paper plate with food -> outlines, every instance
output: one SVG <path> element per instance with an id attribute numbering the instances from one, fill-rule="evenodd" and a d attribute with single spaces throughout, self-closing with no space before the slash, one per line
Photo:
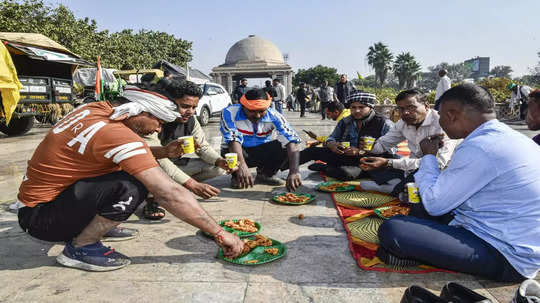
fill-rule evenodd
<path id="1" fill-rule="evenodd" d="M 223 227 L 227 232 L 233 233 L 241 237 L 246 237 L 254 235 L 260 232 L 262 228 L 259 223 L 250 219 L 244 218 L 246 219 L 228 220 L 219 221 L 219 225 Z"/>
<path id="2" fill-rule="evenodd" d="M 355 190 L 355 186 L 346 182 L 334 181 L 327 181 L 329 182 L 324 182 L 317 185 L 316 189 L 320 191 L 327 192 L 346 192 Z"/>
<path id="3" fill-rule="evenodd" d="M 242 253 L 239 257 L 231 259 L 224 257 L 222 248 L 219 248 L 218 257 L 228 262 L 240 265 L 258 265 L 272 262 L 285 256 L 287 250 L 284 244 L 278 241 L 266 237 L 262 235 L 257 235 L 242 239 L 244 242 L 244 249 Z"/>
<path id="4" fill-rule="evenodd" d="M 406 206 L 403 206 L 397 205 L 395 206 L 389 206 L 376 208 L 374 211 L 375 214 L 380 217 L 384 219 L 388 219 L 394 216 L 399 215 L 408 215 L 410 210 L 410 208 Z"/>
<path id="5" fill-rule="evenodd" d="M 245 218 L 243 219 L 223 220 L 218 223 L 226 231 L 237 235 L 240 237 L 245 237 L 252 236 L 258 233 L 263 227 L 257 222 L 250 219 Z M 204 236 L 213 237 L 209 233 L 203 232 Z"/>
<path id="6" fill-rule="evenodd" d="M 274 201 L 281 204 L 292 205 L 301 205 L 310 203 L 315 200 L 315 195 L 303 193 L 292 193 L 288 192 L 290 193 L 282 193 L 274 196 L 272 199 Z"/>

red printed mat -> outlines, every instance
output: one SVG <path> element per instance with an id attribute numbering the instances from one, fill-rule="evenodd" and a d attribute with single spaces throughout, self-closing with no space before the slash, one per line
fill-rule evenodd
<path id="1" fill-rule="evenodd" d="M 382 219 L 375 215 L 373 209 L 377 207 L 395 205 L 399 204 L 399 200 L 395 199 L 384 193 L 364 191 L 363 190 L 346 193 L 331 193 L 331 196 L 346 231 L 349 242 L 350 251 L 358 266 L 364 270 L 388 272 L 412 273 L 417 274 L 433 272 L 451 272 L 451 271 L 435 268 L 430 266 L 422 265 L 415 267 L 398 267 L 385 264 L 378 259 L 375 254 L 378 247 L 378 238 L 376 234 L 378 227 L 382 222 Z M 333 179 L 322 176 L 325 181 L 330 181 Z M 357 239 L 353 234 L 362 236 Z M 358 181 L 348 183 L 358 184 Z M 355 228 L 354 232 L 349 228 Z"/>

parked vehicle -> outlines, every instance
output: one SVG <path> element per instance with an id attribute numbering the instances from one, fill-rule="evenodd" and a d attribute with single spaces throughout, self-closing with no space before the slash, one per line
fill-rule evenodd
<path id="1" fill-rule="evenodd" d="M 209 119 L 213 116 L 219 116 L 222 110 L 228 106 L 232 103 L 230 96 L 222 86 L 216 83 L 206 82 L 208 83 L 200 84 L 201 89 L 203 90 L 203 94 L 196 109 L 196 115 L 201 125 L 208 125 Z"/>
<path id="2" fill-rule="evenodd" d="M 21 135 L 29 131 L 33 127 L 34 118 L 41 122 L 54 124 L 58 121 L 67 113 L 73 109 L 74 95 L 72 91 L 72 74 L 78 65 L 92 66 L 93 64 L 80 58 L 58 43 L 40 34 L 26 33 L 0 33 L 0 39 L 6 46 L 17 72 L 19 80 L 23 86 L 20 92 L 20 99 L 17 103 L 8 126 L 5 120 L 0 112 L 0 131 L 10 136 Z"/>

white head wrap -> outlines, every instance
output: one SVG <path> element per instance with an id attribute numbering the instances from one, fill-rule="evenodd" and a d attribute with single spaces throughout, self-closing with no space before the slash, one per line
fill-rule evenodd
<path id="1" fill-rule="evenodd" d="M 131 86 L 127 86 L 123 92 L 122 96 L 132 102 L 123 104 L 113 108 L 114 112 L 110 117 L 110 119 L 115 119 L 125 114 L 129 117 L 138 115 L 142 112 L 147 112 L 159 119 L 167 122 L 171 122 L 181 116 L 176 110 L 176 105 L 166 97 L 154 92 L 144 90 Z"/>

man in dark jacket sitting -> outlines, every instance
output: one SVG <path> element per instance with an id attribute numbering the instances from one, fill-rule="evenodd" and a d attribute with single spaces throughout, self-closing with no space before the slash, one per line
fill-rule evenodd
<path id="1" fill-rule="evenodd" d="M 311 147 L 304 150 L 300 153 L 300 165 L 311 160 L 319 160 L 327 163 L 325 164 L 316 163 L 309 166 L 310 170 L 321 171 L 325 172 L 329 176 L 343 180 L 350 180 L 359 177 L 362 171 L 359 167 L 359 161 L 360 155 L 364 154 L 364 150 L 359 149 L 359 142 L 364 140 L 365 137 L 370 137 L 376 139 L 387 133 L 394 124 L 390 120 L 376 113 L 373 108 L 376 101 L 376 95 L 359 91 L 355 92 L 348 96 L 344 106 L 350 109 L 350 116 L 344 118 L 339 122 L 334 130 L 324 143 L 325 147 Z M 341 143 L 348 142 L 349 147 Z"/>

